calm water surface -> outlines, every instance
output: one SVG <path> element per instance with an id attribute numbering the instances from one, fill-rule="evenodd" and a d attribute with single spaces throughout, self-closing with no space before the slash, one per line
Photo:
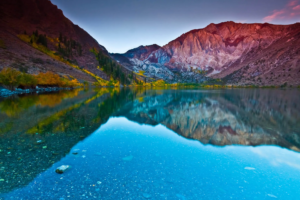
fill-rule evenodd
<path id="1" fill-rule="evenodd" d="M 46 94 L 23 96 L 0 99 L 0 199 L 110 199 L 171 199 L 268 199 L 300 200 L 300 90 L 259 89 L 196 90 L 88 89 Z M 69 169 L 62 174 L 57 174 L 54 170 L 63 165 L 70 165 Z"/>

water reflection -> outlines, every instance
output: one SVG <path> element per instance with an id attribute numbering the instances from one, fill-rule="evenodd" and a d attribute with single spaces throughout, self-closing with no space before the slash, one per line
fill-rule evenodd
<path id="1" fill-rule="evenodd" d="M 156 125 L 160 124 L 165 126 L 183 137 L 197 140 L 204 144 L 209 144 L 221 146 L 234 144 L 250 146 L 265 145 L 275 145 L 296 151 L 300 151 L 300 108 L 297 104 L 300 100 L 299 90 L 261 90 L 257 89 L 239 90 L 146 90 L 142 88 L 133 89 L 120 89 L 104 88 L 102 89 L 63 91 L 58 93 L 24 96 L 6 99 L 0 102 L 0 178 L 5 180 L 1 182 L 0 193 L 7 193 L 17 188 L 26 186 L 40 174 L 66 156 L 74 146 L 92 134 L 112 116 L 123 116 L 130 120 L 141 124 Z M 278 162 L 289 162 L 280 158 Z M 254 153 L 263 155 L 263 151 Z"/>
<path id="2" fill-rule="evenodd" d="M 21 187 L 26 185 L 36 177 L 40 173 L 48 168 L 67 154 L 73 146 L 95 131 L 100 125 L 106 122 L 111 114 L 121 106 L 121 102 L 127 101 L 126 95 L 131 91 L 127 90 L 120 91 L 113 89 L 100 89 L 96 90 L 84 91 L 79 90 L 71 91 L 42 95 L 27 96 L 10 98 L 0 102 L 1 107 L 0 118 L 0 178 L 7 182 L 0 187 L 0 193 L 7 192 L 17 187 Z"/>
<path id="3" fill-rule="evenodd" d="M 153 124 L 163 124 L 177 133 L 185 137 L 198 140 L 204 144 L 210 144 L 222 146 L 235 144 L 256 146 L 265 144 L 272 145 L 277 145 L 297 151 L 300 151 L 300 107 L 298 103 L 300 99 L 299 91 L 295 90 L 245 90 L 240 89 L 236 90 L 200 91 L 149 91 L 130 104 L 125 106 L 117 115 L 125 116 L 129 119 L 140 123 Z"/>

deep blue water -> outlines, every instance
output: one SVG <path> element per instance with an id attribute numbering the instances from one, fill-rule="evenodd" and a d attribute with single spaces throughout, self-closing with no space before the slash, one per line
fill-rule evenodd
<path id="1" fill-rule="evenodd" d="M 84 131 L 89 127 L 93 127 L 90 121 L 96 124 L 96 128 L 86 132 L 92 132 L 85 136 L 79 136 L 80 140 L 71 145 L 67 153 L 48 167 L 35 174 L 29 182 L 19 187 L 13 187 L 0 194 L 0 199 L 139 199 L 294 199 L 300 199 L 300 155 L 298 151 L 299 129 L 297 133 L 299 118 L 298 107 L 292 109 L 293 102 L 299 98 L 299 91 L 285 93 L 280 100 L 285 103 L 284 111 L 280 111 L 280 107 L 276 106 L 262 95 L 267 91 L 259 92 L 259 96 L 254 95 L 252 91 L 248 92 L 242 97 L 247 97 L 245 103 L 239 98 L 225 102 L 228 96 L 233 99 L 236 91 L 204 91 L 160 91 L 147 93 L 122 103 L 115 101 L 119 106 L 108 117 L 104 122 L 97 125 L 100 119 L 96 117 L 88 120 L 84 119 L 78 129 L 67 129 L 72 120 L 64 116 L 60 125 L 52 124 L 53 129 L 45 128 L 45 135 L 39 137 L 40 133 L 32 134 L 29 140 L 34 142 L 40 139 L 47 142 L 35 148 L 42 153 L 32 153 L 32 157 L 37 160 L 52 159 L 46 152 L 49 148 L 53 153 L 57 147 L 51 147 L 52 143 L 69 140 L 58 135 L 64 133 L 73 134 L 77 131 Z M 98 98 L 98 102 L 82 110 L 94 109 L 102 103 L 105 107 L 101 107 L 100 111 L 106 112 L 108 105 Z M 62 174 L 55 173 L 56 168 L 62 165 L 70 165 L 69 169 Z M 5 167 L 5 173 L 14 173 L 14 168 L 7 169 L 5 162 L 8 157 L 3 156 L 1 164 Z M 256 107 L 260 102 L 261 94 L 268 107 Z M 257 118 L 265 125 L 253 124 Z M 82 120 L 82 115 L 78 116 L 72 113 L 73 118 Z M 265 97 L 272 99 L 273 92 L 267 93 Z M 0 182 L 0 186 L 10 183 L 5 180 Z M 62 126 L 66 128 L 56 132 L 57 128 Z M 18 148 L 8 149 L 3 154 Z M 84 114 L 92 116 L 92 111 Z M 277 96 L 281 92 L 273 91 Z M 242 106 L 248 103 L 253 106 Z M 239 96 L 243 91 L 237 91 Z M 209 130 L 216 126 L 213 132 Z M 40 165 L 38 160 L 34 165 Z M 83 112 L 76 109 L 76 113 Z M 10 117 L 14 120 L 19 117 Z M 283 134 L 281 130 L 288 131 Z M 209 136 L 210 131 L 214 134 Z M 30 157 L 30 153 L 25 156 Z M 284 134 L 293 136 L 288 137 Z"/>

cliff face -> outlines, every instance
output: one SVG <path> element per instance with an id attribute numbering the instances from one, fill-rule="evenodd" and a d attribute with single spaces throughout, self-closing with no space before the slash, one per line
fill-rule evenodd
<path id="1" fill-rule="evenodd" d="M 218 24 L 211 24 L 203 29 L 193 30 L 180 36 L 166 45 L 154 51 L 145 59 L 139 57 L 140 63 L 135 62 L 135 65 L 157 65 L 166 67 L 173 73 L 171 79 L 175 81 L 181 78 L 175 75 L 179 73 L 188 81 L 200 82 L 204 78 L 198 75 L 201 70 L 206 77 L 215 78 L 224 78 L 227 83 L 240 84 L 275 85 L 279 85 L 286 82 L 292 85 L 296 85 L 300 84 L 300 24 L 286 25 L 258 24 L 245 24 L 230 22 L 226 22 Z"/>
<path id="2" fill-rule="evenodd" d="M 69 55 L 64 58 L 71 61 L 80 67 L 86 69 L 103 78 L 108 78 L 103 72 L 97 69 L 98 63 L 94 55 L 90 51 L 91 47 L 103 52 L 103 53 L 108 54 L 105 48 L 101 45 L 85 31 L 73 23 L 62 14 L 64 13 L 48 0 L 12 0 L 8 1 L 0 1 L 0 38 L 3 45 L 0 48 L 1 69 L 6 66 L 11 66 L 16 68 L 20 67 L 27 68 L 30 74 L 42 71 L 53 71 L 59 74 L 70 74 L 77 78 L 91 81 L 95 81 L 92 77 L 79 70 L 72 68 L 67 64 L 51 57 L 33 47 L 19 35 L 23 35 L 23 38 L 30 37 L 36 29 L 40 35 L 45 35 L 47 38 L 48 48 L 50 51 L 57 52 L 59 40 L 58 39 L 61 34 L 66 46 L 68 41 L 72 41 L 76 42 L 77 46 L 73 45 L 70 51 L 69 49 Z M 81 47 L 81 53 L 76 53 L 79 46 Z M 61 45 L 63 46 L 62 41 L 60 41 Z"/>

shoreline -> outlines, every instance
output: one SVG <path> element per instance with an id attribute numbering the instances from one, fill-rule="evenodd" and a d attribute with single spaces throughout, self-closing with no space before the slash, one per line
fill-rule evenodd
<path id="1" fill-rule="evenodd" d="M 26 94 L 37 93 L 37 94 L 41 92 L 43 93 L 46 92 L 55 92 L 63 90 L 72 90 L 75 88 L 68 88 L 52 87 L 48 87 L 46 88 L 28 89 L 19 89 L 19 88 L 13 91 L 4 88 L 0 88 L 0 97 L 9 97 L 15 95 Z"/>

